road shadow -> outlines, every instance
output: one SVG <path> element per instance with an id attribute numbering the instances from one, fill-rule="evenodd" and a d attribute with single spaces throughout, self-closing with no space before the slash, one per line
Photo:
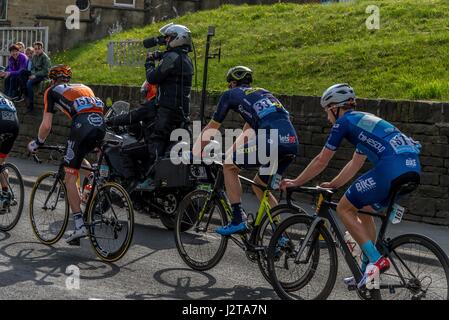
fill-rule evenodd
<path id="1" fill-rule="evenodd" d="M 0 242 L 6 241 L 6 240 L 10 239 L 11 236 L 10 233 L 2 231 L 0 231 Z"/>
<path id="2" fill-rule="evenodd" d="M 154 275 L 154 279 L 163 286 L 171 288 L 169 292 L 159 294 L 149 293 L 134 293 L 126 297 L 127 299 L 142 300 L 155 300 L 159 299 L 174 300 L 212 300 L 216 299 L 223 300 L 251 300 L 278 299 L 273 289 L 262 287 L 252 287 L 244 285 L 240 285 L 229 288 L 219 288 L 214 286 L 217 284 L 216 278 L 209 274 L 184 268 L 170 268 L 158 271 Z"/>
<path id="3" fill-rule="evenodd" d="M 75 255 L 73 253 L 73 249 L 65 248 L 58 249 L 33 242 L 17 242 L 6 245 L 0 248 L 0 255 L 10 260 L 6 262 L 0 262 L 0 269 L 6 269 L 0 273 L 0 287 L 7 287 L 20 283 L 30 281 L 39 286 L 47 286 L 54 285 L 56 279 L 72 275 L 72 272 L 66 269 L 70 266 L 77 266 L 80 270 L 80 280 L 94 280 L 110 278 L 117 274 L 121 270 L 118 266 L 97 260 Z"/>

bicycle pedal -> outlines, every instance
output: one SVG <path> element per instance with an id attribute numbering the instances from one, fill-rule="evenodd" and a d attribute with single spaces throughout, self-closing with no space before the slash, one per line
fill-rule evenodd
<path id="1" fill-rule="evenodd" d="M 357 291 L 358 289 L 356 285 L 350 285 L 346 288 L 348 288 L 348 291 Z"/>

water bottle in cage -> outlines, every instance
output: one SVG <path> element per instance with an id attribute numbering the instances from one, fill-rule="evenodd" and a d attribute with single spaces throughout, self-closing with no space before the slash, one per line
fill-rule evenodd
<path id="1" fill-rule="evenodd" d="M 361 263 L 362 250 L 358 243 L 354 240 L 350 233 L 347 231 L 344 238 L 347 245 L 353 256 L 357 261 L 359 263 Z"/>

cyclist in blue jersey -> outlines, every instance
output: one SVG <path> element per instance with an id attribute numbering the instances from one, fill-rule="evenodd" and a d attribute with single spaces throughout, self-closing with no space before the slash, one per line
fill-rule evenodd
<path id="1" fill-rule="evenodd" d="M 251 69 L 243 66 L 238 66 L 228 70 L 227 81 L 230 89 L 222 95 L 212 120 L 203 131 L 203 135 L 207 132 L 215 134 L 231 110 L 240 114 L 245 122 L 242 135 L 237 138 L 232 149 L 228 151 L 224 167 L 225 184 L 227 193 L 233 210 L 233 220 L 229 225 L 215 230 L 221 235 L 226 236 L 247 231 L 247 218 L 241 206 L 242 188 L 239 178 L 240 170 L 246 168 L 272 168 L 273 163 L 275 168 L 271 175 L 260 171 L 253 182 L 266 186 L 273 174 L 277 179 L 279 184 L 282 175 L 298 153 L 298 138 L 289 117 L 289 114 L 278 99 L 266 89 L 252 87 L 253 73 Z M 203 149 L 210 141 L 200 137 L 193 148 L 193 153 L 196 157 L 200 156 Z M 277 154 L 270 154 L 270 146 L 275 142 L 270 139 L 271 129 L 277 130 L 278 146 Z M 266 155 L 269 159 L 269 163 L 262 163 L 258 150 L 264 148 L 268 151 Z M 254 187 L 253 189 L 259 199 L 263 196 L 262 191 Z M 276 200 L 271 194 L 270 203 L 273 207 L 277 204 Z"/>
<path id="2" fill-rule="evenodd" d="M 358 285 L 360 289 L 390 267 L 389 260 L 381 256 L 374 244 L 376 235 L 376 228 L 372 217 L 357 214 L 358 210 L 376 212 L 387 206 L 393 181 L 399 177 L 410 172 L 421 173 L 419 155 L 421 146 L 411 138 L 403 134 L 394 126 L 388 122 L 372 114 L 355 111 L 356 101 L 354 90 L 347 84 L 337 84 L 326 90 L 321 99 L 321 105 L 325 110 L 329 120 L 333 125 L 330 136 L 323 150 L 295 180 L 284 180 L 281 184 L 281 189 L 303 185 L 317 176 L 325 169 L 344 139 L 356 146 L 356 150 L 351 161 L 344 168 L 337 177 L 330 182 L 320 185 L 327 188 L 340 188 L 353 179 L 368 158 L 374 165 L 372 169 L 357 179 L 349 188 L 339 203 L 337 210 L 339 216 L 349 232 L 361 247 L 363 252 L 363 261 L 362 270 L 365 274 L 362 280 Z M 354 278 L 347 278 L 344 282 L 354 283 Z"/>
<path id="3" fill-rule="evenodd" d="M 14 104 L 2 94 L 0 94 L 0 183 L 1 187 L 0 196 L 0 215 L 2 214 L 3 208 L 3 203 L 11 200 L 12 196 L 9 191 L 8 184 L 8 173 L 4 168 L 4 164 L 14 144 L 19 132 L 19 122 Z"/>

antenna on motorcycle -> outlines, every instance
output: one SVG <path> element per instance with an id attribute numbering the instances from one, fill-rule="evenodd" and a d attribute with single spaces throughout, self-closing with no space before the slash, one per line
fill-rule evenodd
<path id="1" fill-rule="evenodd" d="M 205 125 L 205 107 L 207 95 L 207 88 L 208 74 L 209 60 L 214 59 L 218 57 L 220 63 L 221 59 L 221 44 L 220 42 L 218 52 L 210 54 L 211 39 L 215 36 L 215 26 L 208 26 L 208 32 L 206 44 L 205 55 L 205 61 L 203 79 L 202 97 L 201 104 L 200 114 L 202 127 L 206 126 Z"/>

